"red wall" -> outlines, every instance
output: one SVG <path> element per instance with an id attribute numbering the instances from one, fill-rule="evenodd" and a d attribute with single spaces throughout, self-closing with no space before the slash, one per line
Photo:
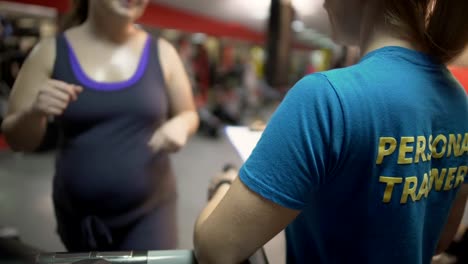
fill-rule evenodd
<path id="1" fill-rule="evenodd" d="M 450 67 L 450 70 L 456 79 L 458 79 L 458 80 L 465 89 L 465 91 L 467 91 L 468 93 L 468 67 L 465 68 L 461 67 Z"/>
<path id="2" fill-rule="evenodd" d="M 60 12 L 62 13 L 67 11 L 69 7 L 69 1 L 67 0 L 15 0 L 6 2 L 16 2 L 28 4 L 43 6 L 54 8 L 55 8 Z"/>
<path id="3" fill-rule="evenodd" d="M 138 22 L 143 24 L 160 28 L 165 28 L 176 29 L 187 32 L 200 32 L 219 37 L 229 37 L 242 40 L 246 40 L 261 44 L 264 40 L 264 33 L 252 30 L 242 25 L 234 23 L 228 23 L 223 21 L 192 13 L 171 7 L 152 3 L 148 7 L 145 13 Z M 19 0 L 10 2 L 17 2 L 29 4 L 45 6 L 55 8 L 61 13 L 66 12 L 70 6 L 69 1 L 65 0 Z"/>
<path id="4" fill-rule="evenodd" d="M 263 42 L 264 38 L 264 34 L 260 32 L 257 32 L 246 27 L 235 23 L 229 23 L 215 19 L 195 14 L 180 10 L 174 8 L 156 4 L 150 4 L 142 18 L 140 19 L 142 23 L 163 28 L 170 28 L 179 29 L 186 32 L 202 32 L 210 35 L 219 37 L 224 36 L 258 42 Z"/>
<path id="5" fill-rule="evenodd" d="M 145 13 L 138 22 L 139 23 L 159 28 L 177 29 L 186 32 L 194 33 L 199 32 L 218 37 L 229 37 L 234 39 L 243 40 L 259 44 L 265 43 L 265 33 L 256 31 L 237 23 L 231 23 L 197 14 L 171 7 L 153 3 L 150 3 Z M 6 0 L 12 2 L 17 2 L 56 8 L 60 13 L 64 13 L 68 11 L 70 4 L 70 0 L 15 0 L 17 1 Z M 304 45 L 294 42 L 293 47 L 300 50 L 312 50 L 313 46 Z"/>

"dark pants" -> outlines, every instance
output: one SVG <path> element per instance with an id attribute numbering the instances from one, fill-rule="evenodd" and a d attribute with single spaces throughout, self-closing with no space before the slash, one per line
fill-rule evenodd
<path id="1" fill-rule="evenodd" d="M 136 250 L 165 250 L 177 248 L 177 228 L 176 205 L 176 199 L 174 198 L 161 204 L 161 205 L 129 223 L 116 225 L 107 220 L 101 219 L 95 216 L 77 217 L 68 214 L 56 207 L 56 213 L 58 232 L 64 245 L 69 252 L 105 251 Z"/>

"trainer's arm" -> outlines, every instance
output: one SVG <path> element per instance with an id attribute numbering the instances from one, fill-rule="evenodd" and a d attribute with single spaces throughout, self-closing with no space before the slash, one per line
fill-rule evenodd
<path id="1" fill-rule="evenodd" d="M 240 179 L 236 179 L 230 189 L 228 184 L 222 185 L 208 204 L 201 214 L 196 223 L 194 237 L 195 253 L 199 263 L 222 263 L 226 264 L 235 263 L 240 263 L 248 258 L 258 249 L 264 245 L 296 218 L 300 211 L 293 210 L 283 207 L 263 198 L 249 189 L 244 185 Z"/>

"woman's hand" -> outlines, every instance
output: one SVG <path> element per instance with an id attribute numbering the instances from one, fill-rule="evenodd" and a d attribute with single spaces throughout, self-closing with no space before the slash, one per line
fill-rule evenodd
<path id="1" fill-rule="evenodd" d="M 77 100 L 79 94 L 83 91 L 82 87 L 75 85 L 66 83 L 62 81 L 50 79 L 40 88 L 36 98 L 32 106 L 31 112 L 34 114 L 38 114 L 46 116 L 58 116 L 62 114 L 68 106 L 70 102 Z"/>
<path id="2" fill-rule="evenodd" d="M 182 147 L 186 145 L 189 136 L 189 132 L 186 123 L 186 121 L 182 118 L 175 117 L 167 122 L 158 129 L 153 135 L 149 142 L 149 145 L 154 152 L 158 152 L 162 150 L 173 153 L 179 151 Z"/>

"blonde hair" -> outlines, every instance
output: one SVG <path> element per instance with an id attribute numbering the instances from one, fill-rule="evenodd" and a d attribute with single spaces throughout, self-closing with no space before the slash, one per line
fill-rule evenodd
<path id="1" fill-rule="evenodd" d="M 444 63 L 450 62 L 463 52 L 468 43 L 468 5 L 468 0 L 376 0 L 383 1 L 385 12 L 385 17 L 387 25 L 407 29 L 407 38 L 421 46 L 424 50 L 437 58 Z"/>

